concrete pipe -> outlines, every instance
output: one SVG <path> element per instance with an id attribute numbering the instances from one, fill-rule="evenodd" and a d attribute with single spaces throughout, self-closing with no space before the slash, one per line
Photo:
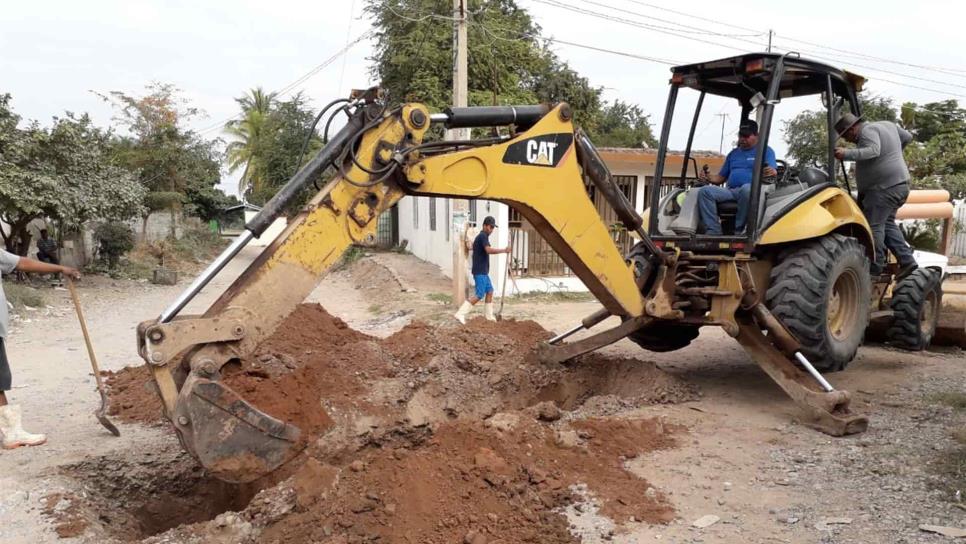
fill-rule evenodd
<path id="1" fill-rule="evenodd" d="M 954 208 L 952 202 L 945 202 L 923 203 L 908 203 L 899 208 L 897 212 L 896 218 L 900 220 L 911 219 L 926 219 L 933 218 L 944 219 L 952 217 Z"/>
<path id="2" fill-rule="evenodd" d="M 928 190 L 911 190 L 905 204 L 924 203 L 933 203 L 950 202 L 950 194 L 948 191 L 939 189 L 932 189 Z"/>

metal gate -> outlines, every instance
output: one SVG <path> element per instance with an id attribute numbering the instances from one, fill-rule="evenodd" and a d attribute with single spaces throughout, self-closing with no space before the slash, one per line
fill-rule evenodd
<path id="1" fill-rule="evenodd" d="M 955 209 L 953 217 L 952 226 L 954 233 L 951 240 L 949 251 L 949 256 L 966 257 L 966 201 L 958 201 L 955 205 Z"/>
<path id="2" fill-rule="evenodd" d="M 517 275 L 540 276 L 572 276 L 573 272 L 534 228 L 517 212 L 511 208 L 509 218 L 509 226 L 513 239 L 513 246 L 511 250 L 511 268 Z M 598 195 L 595 186 L 585 180 L 585 187 L 589 196 L 602 220 L 607 226 L 618 249 L 623 254 L 627 254 L 634 240 L 628 233 L 610 205 L 603 197 Z M 631 202 L 635 203 L 638 181 L 637 176 L 614 175 L 612 180 Z"/>
<path id="3" fill-rule="evenodd" d="M 399 228 L 398 221 L 398 209 L 395 204 L 392 208 L 381 214 L 378 220 L 375 246 L 384 249 L 388 249 L 397 246 L 399 242 L 398 237 Z"/>

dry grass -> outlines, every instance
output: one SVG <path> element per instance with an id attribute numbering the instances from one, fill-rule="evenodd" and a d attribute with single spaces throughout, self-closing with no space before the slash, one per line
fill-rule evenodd
<path id="1" fill-rule="evenodd" d="M 39 290 L 29 286 L 12 282 L 6 282 L 3 287 L 7 300 L 16 308 L 23 308 L 27 306 L 37 308 L 45 306 L 46 302 L 44 294 Z"/>

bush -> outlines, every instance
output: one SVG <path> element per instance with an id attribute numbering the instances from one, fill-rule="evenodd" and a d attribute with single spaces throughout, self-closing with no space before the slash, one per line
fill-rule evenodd
<path id="1" fill-rule="evenodd" d="M 936 252 L 938 249 L 940 238 L 940 224 L 938 220 L 930 219 L 923 222 L 917 221 L 899 226 L 907 243 L 913 248 L 918 250 Z"/>
<path id="2" fill-rule="evenodd" d="M 22 308 L 26 306 L 37 308 L 45 306 L 46 302 L 44 295 L 37 289 L 24 285 L 11 282 L 6 282 L 3 287 L 7 300 L 16 308 Z"/>
<path id="3" fill-rule="evenodd" d="M 96 227 L 94 234 L 94 238 L 97 244 L 99 257 L 107 263 L 108 269 L 112 270 L 116 268 L 121 256 L 134 248 L 134 234 L 128 225 L 121 223 L 112 223 L 102 223 Z"/>
<path id="4" fill-rule="evenodd" d="M 217 233 L 212 231 L 205 224 L 184 229 L 181 239 L 168 240 L 176 258 L 191 261 L 196 263 L 205 262 L 209 260 L 226 245 L 226 241 Z"/>

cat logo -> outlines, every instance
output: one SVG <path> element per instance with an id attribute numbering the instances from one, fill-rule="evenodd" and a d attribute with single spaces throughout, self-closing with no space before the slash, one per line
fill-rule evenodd
<path id="1" fill-rule="evenodd" d="M 559 145 L 555 142 L 530 140 L 527 143 L 527 162 L 532 164 L 548 166 L 553 164 L 554 149 Z"/>
<path id="2" fill-rule="evenodd" d="M 507 149 L 502 160 L 505 164 L 527 165 L 546 167 L 557 167 L 572 145 L 573 137 L 572 133 L 555 133 L 537 136 L 511 144 Z"/>

